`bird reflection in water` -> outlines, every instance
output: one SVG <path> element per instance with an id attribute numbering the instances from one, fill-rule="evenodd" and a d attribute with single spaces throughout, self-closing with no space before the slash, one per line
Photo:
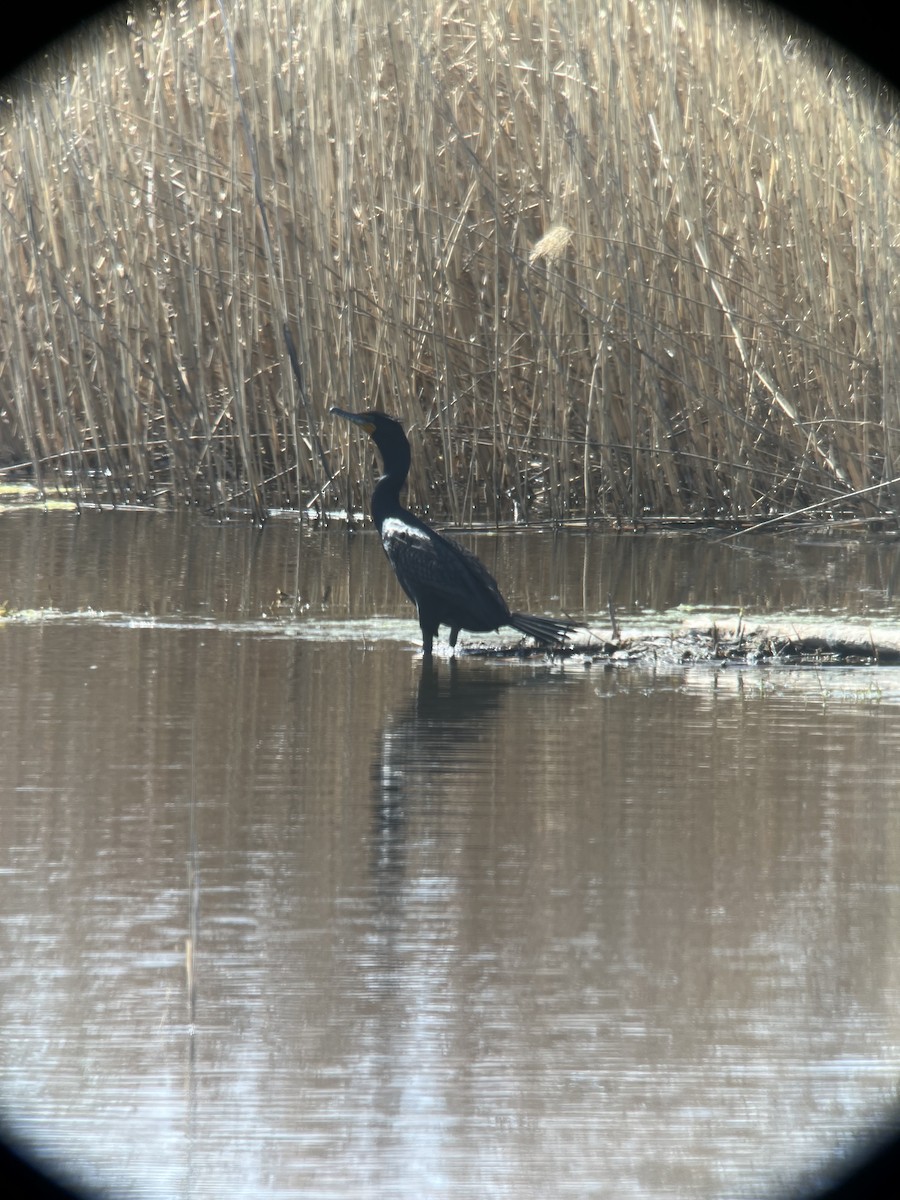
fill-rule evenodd
<path id="1" fill-rule="evenodd" d="M 373 868 L 380 887 L 405 876 L 409 824 L 415 819 L 422 836 L 433 835 L 442 816 L 448 787 L 468 774 L 501 714 L 504 694 L 517 680 L 503 671 L 468 663 L 463 670 L 452 660 L 442 664 L 424 661 L 415 690 L 404 707 L 388 715 L 380 732 L 372 766 L 374 827 L 373 834 Z"/>

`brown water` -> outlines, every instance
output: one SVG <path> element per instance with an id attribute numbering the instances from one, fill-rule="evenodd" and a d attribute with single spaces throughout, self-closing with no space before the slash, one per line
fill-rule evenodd
<path id="1" fill-rule="evenodd" d="M 371 533 L 299 530 L 293 521 L 223 527 L 161 515 L 13 512 L 0 516 L 0 673 L 0 924 L 2 939 L 0 1102 L 8 1130 L 107 1195 L 178 1197 L 601 1197 L 686 1200 L 781 1195 L 815 1179 L 897 1100 L 900 1050 L 900 673 L 894 669 L 647 667 L 419 658 L 415 622 Z M 873 542 L 627 538 L 571 533 L 473 538 L 516 608 L 594 616 L 603 629 L 608 591 L 623 623 L 670 624 L 693 606 L 724 613 L 818 612 L 900 623 L 897 547 Z"/>

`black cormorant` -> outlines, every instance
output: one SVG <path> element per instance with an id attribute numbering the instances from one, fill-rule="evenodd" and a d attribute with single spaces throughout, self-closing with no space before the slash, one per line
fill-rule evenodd
<path id="1" fill-rule="evenodd" d="M 379 531 L 384 549 L 403 590 L 416 606 L 423 639 L 423 654 L 429 656 L 440 625 L 450 626 L 450 647 L 455 647 L 460 629 L 477 632 L 493 631 L 506 624 L 546 645 L 561 646 L 575 627 L 572 623 L 510 611 L 493 577 L 474 555 L 450 538 L 437 532 L 401 505 L 400 494 L 406 482 L 411 462 L 409 442 L 399 421 L 379 411 L 356 413 L 333 407 L 329 411 L 362 427 L 369 435 L 382 456 L 384 472 L 373 490 L 371 505 L 372 518 Z"/>

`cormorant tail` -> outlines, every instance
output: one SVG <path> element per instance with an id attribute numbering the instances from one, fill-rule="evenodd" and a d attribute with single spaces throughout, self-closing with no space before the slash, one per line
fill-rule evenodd
<path id="1" fill-rule="evenodd" d="M 575 629 L 576 625 L 572 623 L 515 612 L 510 614 L 510 618 L 508 624 L 520 632 L 545 644 L 560 646 L 565 644 L 569 636 Z"/>

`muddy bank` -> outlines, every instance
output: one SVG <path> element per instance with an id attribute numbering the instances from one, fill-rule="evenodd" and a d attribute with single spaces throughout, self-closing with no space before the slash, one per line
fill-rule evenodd
<path id="1" fill-rule="evenodd" d="M 675 629 L 628 631 L 581 630 L 567 647 L 554 651 L 552 657 L 602 663 L 663 662 L 668 664 L 727 661 L 745 665 L 776 663 L 822 665 L 900 665 L 900 626 L 849 622 L 834 622 L 801 616 L 795 620 L 768 623 L 737 620 L 725 623 L 696 618 Z M 482 657 L 539 657 L 548 654 L 544 647 L 525 645 L 500 647 L 470 646 L 461 651 L 464 655 Z"/>

